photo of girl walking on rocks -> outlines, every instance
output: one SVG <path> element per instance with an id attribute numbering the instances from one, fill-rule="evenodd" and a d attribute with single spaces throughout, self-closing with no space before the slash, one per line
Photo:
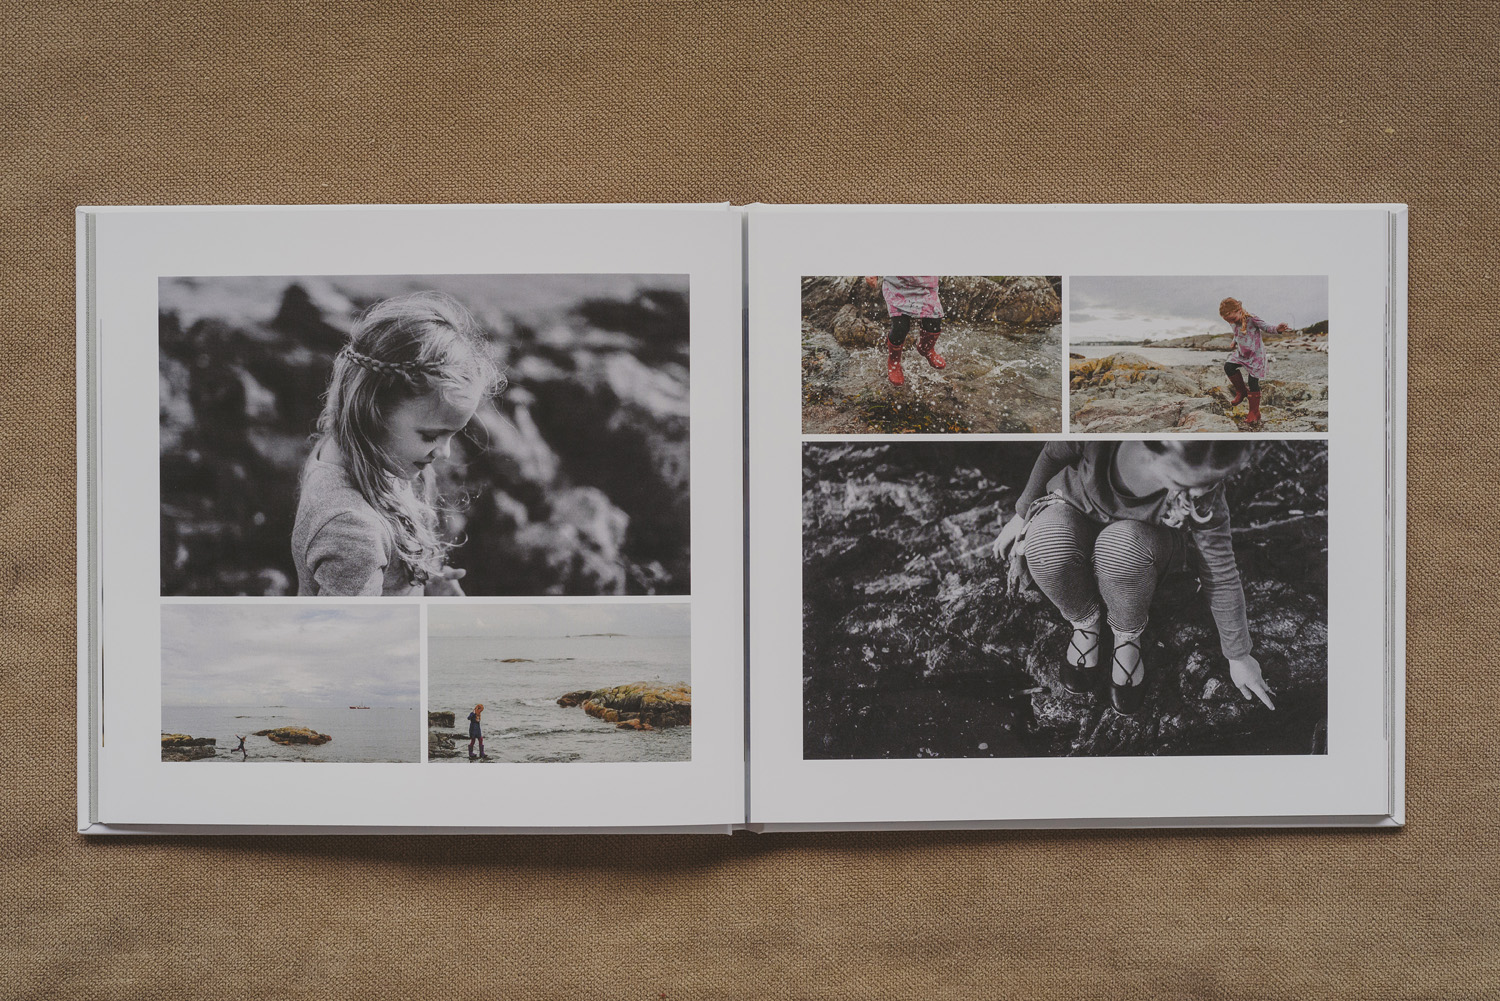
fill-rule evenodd
<path id="1" fill-rule="evenodd" d="M 579 595 L 688 594 L 690 582 L 689 284 L 683 275 L 553 274 L 173 277 L 158 281 L 161 594 L 166 595 Z"/>
<path id="2" fill-rule="evenodd" d="M 803 433 L 1021 433 L 1061 431 L 1061 278 L 1042 276 L 846 276 L 802 278 Z M 908 347 L 923 361 L 915 364 L 906 355 Z"/>
<path id="3" fill-rule="evenodd" d="M 809 759 L 1148 755 L 1319 754 L 1327 751 L 1327 444 L 1321 441 L 1228 439 L 1046 442 L 803 443 L 804 757 Z"/>
<path id="4" fill-rule="evenodd" d="M 1322 276 L 1150 276 L 1072 278 L 1069 315 L 1070 430 L 1084 433 L 1191 432 L 1322 432 L 1328 430 L 1328 280 Z M 1278 320 L 1272 323 L 1249 311 L 1248 302 Z"/>
<path id="5" fill-rule="evenodd" d="M 491 764 L 531 763 L 688 761 L 692 759 L 691 610 L 687 603 L 435 604 L 428 606 L 428 762 L 442 765 L 467 761 Z M 453 729 L 469 707 L 467 732 Z"/>

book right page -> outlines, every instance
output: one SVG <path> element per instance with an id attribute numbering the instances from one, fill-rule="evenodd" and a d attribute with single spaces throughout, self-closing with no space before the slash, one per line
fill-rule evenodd
<path id="1" fill-rule="evenodd" d="M 1402 541 L 1391 532 L 1402 511 L 1405 211 L 1401 206 L 753 206 L 749 211 L 750 642 L 751 822 L 765 829 L 990 825 L 1401 824 Z"/>

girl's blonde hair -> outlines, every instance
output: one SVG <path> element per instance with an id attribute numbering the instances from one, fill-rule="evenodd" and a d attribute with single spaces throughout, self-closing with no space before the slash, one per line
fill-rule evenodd
<path id="1" fill-rule="evenodd" d="M 1228 314 L 1232 312 L 1246 312 L 1241 301 L 1231 297 L 1226 297 L 1221 302 L 1219 306 L 1219 315 L 1227 320 Z"/>
<path id="2" fill-rule="evenodd" d="M 422 292 L 382 300 L 371 307 L 356 321 L 347 344 L 337 355 L 314 438 L 314 456 L 319 442 L 331 437 L 342 454 L 349 478 L 365 500 L 383 516 L 391 540 L 415 583 L 421 584 L 441 569 L 451 545 L 437 536 L 436 491 L 432 467 L 425 468 L 414 482 L 392 475 L 397 465 L 382 446 L 389 414 L 404 402 L 433 392 L 452 393 L 478 388 L 483 399 L 503 389 L 504 380 L 469 311 L 452 297 L 438 292 Z"/>

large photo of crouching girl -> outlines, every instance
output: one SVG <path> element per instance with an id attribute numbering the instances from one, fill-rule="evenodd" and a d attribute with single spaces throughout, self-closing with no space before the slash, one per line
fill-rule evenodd
<path id="1" fill-rule="evenodd" d="M 412 595 L 685 594 L 689 592 L 689 342 L 687 277 L 666 275 L 505 275 L 171 278 L 159 282 L 162 594 L 171 595 L 391 596 Z"/>
<path id="2" fill-rule="evenodd" d="M 1327 753 L 1327 446 L 1323 441 L 1163 440 L 804 445 L 804 755 L 808 758 L 1278 754 Z"/>

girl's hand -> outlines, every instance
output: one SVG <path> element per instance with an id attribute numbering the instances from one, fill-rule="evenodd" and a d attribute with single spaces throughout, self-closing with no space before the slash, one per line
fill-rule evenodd
<path id="1" fill-rule="evenodd" d="M 880 282 L 880 276 L 866 276 L 865 281 L 869 288 L 874 289 L 878 289 Z"/>
<path id="2" fill-rule="evenodd" d="M 992 544 L 992 555 L 997 559 L 1005 559 L 1012 548 L 1023 541 L 1027 526 L 1027 520 L 1018 515 L 1006 522 L 998 536 Z"/>
<path id="3" fill-rule="evenodd" d="M 464 591 L 457 582 L 466 575 L 466 570 L 445 565 L 438 573 L 430 576 L 424 591 L 428 596 L 465 596 Z"/>
<path id="4" fill-rule="evenodd" d="M 1267 708 L 1275 710 L 1271 698 L 1272 693 L 1263 678 L 1261 668 L 1257 660 L 1252 656 L 1230 660 L 1230 677 L 1247 701 L 1252 699 L 1252 695 L 1259 698 Z"/>
<path id="5" fill-rule="evenodd" d="M 1286 324 L 1281 322 L 1275 329 L 1275 333 L 1288 333 L 1292 329 Z"/>

